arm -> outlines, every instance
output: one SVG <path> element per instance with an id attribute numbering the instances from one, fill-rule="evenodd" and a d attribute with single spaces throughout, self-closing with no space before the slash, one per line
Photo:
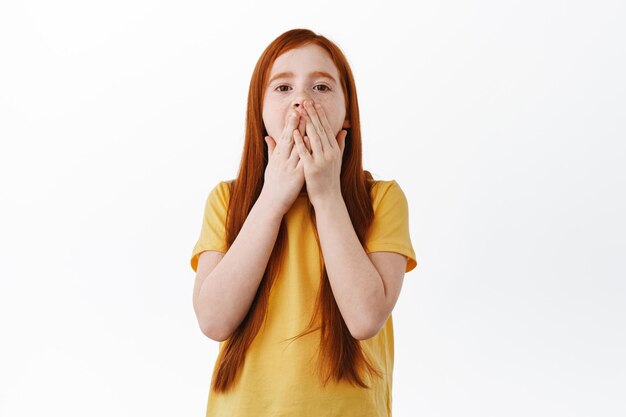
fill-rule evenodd
<path id="1" fill-rule="evenodd" d="M 405 256 L 391 252 L 376 252 L 368 255 L 363 248 L 353 227 L 344 201 L 341 194 L 327 200 L 315 207 L 317 229 L 325 263 L 333 293 L 346 324 L 355 338 L 361 340 L 367 339 L 377 334 L 385 323 L 395 304 L 399 295 L 407 260 Z"/>
<path id="2" fill-rule="evenodd" d="M 261 193 L 246 219 L 238 235 L 231 246 L 214 268 L 206 275 L 206 269 L 199 265 L 194 292 L 193 306 L 200 326 L 204 334 L 214 340 L 221 341 L 227 339 L 241 322 L 248 311 L 262 278 L 277 237 L 282 217 L 266 200 Z"/>

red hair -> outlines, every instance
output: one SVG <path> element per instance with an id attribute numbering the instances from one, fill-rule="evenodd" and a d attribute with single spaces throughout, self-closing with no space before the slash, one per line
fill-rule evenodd
<path id="1" fill-rule="evenodd" d="M 264 174 L 268 159 L 268 149 L 263 137 L 267 135 L 262 118 L 262 103 L 273 63 L 284 52 L 309 44 L 319 45 L 328 52 L 338 71 L 345 98 L 346 114 L 351 126 L 347 131 L 340 175 L 341 191 L 356 233 L 362 245 L 365 241 L 366 232 L 373 219 L 373 209 L 370 194 L 373 181 L 372 174 L 362 169 L 362 150 L 358 103 L 355 82 L 346 58 L 340 49 L 330 40 L 307 29 L 293 29 L 282 34 L 269 44 L 257 61 L 249 86 L 244 147 L 237 178 L 230 184 L 230 198 L 226 220 L 226 233 L 227 247 L 231 246 L 260 194 L 264 183 Z M 361 374 L 364 369 L 382 378 L 380 371 L 374 368 L 365 355 L 358 340 L 351 335 L 336 303 L 324 264 L 316 226 L 314 209 L 309 200 L 308 208 L 318 246 L 322 270 L 321 283 L 310 322 L 303 332 L 289 339 L 296 339 L 317 330 L 321 331 L 317 371 L 324 386 L 331 379 L 336 381 L 343 380 L 368 389 Z M 285 247 L 286 225 L 283 219 L 264 274 L 250 308 L 243 320 L 227 340 L 216 362 L 210 389 L 216 392 L 225 392 L 232 387 L 245 359 L 246 352 L 266 318 L 270 291 L 275 280 Z"/>

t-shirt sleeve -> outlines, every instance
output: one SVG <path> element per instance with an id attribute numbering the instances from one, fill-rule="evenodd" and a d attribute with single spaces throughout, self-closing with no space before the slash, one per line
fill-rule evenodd
<path id="1" fill-rule="evenodd" d="M 409 232 L 409 216 L 408 203 L 404 192 L 395 180 L 390 181 L 382 181 L 373 187 L 379 187 L 374 194 L 373 200 L 374 218 L 365 240 L 365 249 L 367 253 L 380 251 L 397 252 L 407 257 L 406 273 L 417 267 L 417 263 Z"/>
<path id="2" fill-rule="evenodd" d="M 229 199 L 229 191 L 227 182 L 221 180 L 209 193 L 206 199 L 201 230 L 198 240 L 193 248 L 190 262 L 193 270 L 197 271 L 198 260 L 201 252 L 208 250 L 214 250 L 222 252 L 226 252 L 227 248 L 225 228 L 227 210 Z"/>

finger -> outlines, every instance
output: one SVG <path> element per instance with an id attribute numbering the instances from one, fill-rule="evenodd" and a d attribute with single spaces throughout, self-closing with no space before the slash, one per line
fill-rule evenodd
<path id="1" fill-rule="evenodd" d="M 298 129 L 301 134 L 301 136 L 304 136 L 306 133 L 305 128 L 306 130 L 306 120 L 304 116 L 303 115 L 299 115 L 299 122 Z"/>
<path id="2" fill-rule="evenodd" d="M 309 139 L 306 135 L 306 118 L 307 114 L 305 110 L 302 108 L 298 108 L 297 111 L 299 116 L 300 122 L 298 126 L 298 130 L 300 134 L 300 135 L 303 139 L 308 152 L 311 154 L 312 150 Z"/>
<path id="3" fill-rule="evenodd" d="M 299 122 L 299 115 L 295 112 L 291 112 L 288 117 L 287 122 L 283 131 L 282 135 L 281 135 L 284 142 L 292 142 L 292 137 L 293 137 L 292 133 L 295 128 Z"/>
<path id="4" fill-rule="evenodd" d="M 289 159 L 293 146 L 292 132 L 298 122 L 299 116 L 293 111 L 287 118 L 287 122 L 280 139 L 276 144 L 277 149 L 272 153 L 278 155 L 282 155 L 281 159 Z"/>
<path id="5" fill-rule="evenodd" d="M 297 148 L 300 158 L 300 162 L 301 160 L 303 164 L 308 161 L 312 162 L 313 158 L 306 148 L 304 144 L 304 141 L 302 136 L 300 135 L 299 131 L 295 131 L 294 137 L 295 147 Z"/>
<path id="6" fill-rule="evenodd" d="M 310 119 L 315 129 L 321 143 L 322 149 L 332 149 L 332 146 L 322 125 L 315 106 L 307 101 L 305 101 L 305 108 Z"/>
<path id="7" fill-rule="evenodd" d="M 311 153 L 314 155 L 323 155 L 323 149 L 321 141 L 308 115 L 306 117 L 307 122 L 306 123 L 306 129 L 307 135 L 303 139 L 308 137 L 309 143 L 311 147 Z"/>
<path id="8" fill-rule="evenodd" d="M 298 149 L 296 146 L 293 146 L 289 157 L 288 160 L 289 164 L 292 166 L 296 165 L 299 159 L 300 159 Z M 297 133 L 297 129 L 294 129 L 294 137 L 296 131 Z M 295 145 L 295 141 L 294 139 L 294 143 Z"/>
<path id="9" fill-rule="evenodd" d="M 315 107 L 323 128 L 326 133 L 328 138 L 334 138 L 335 135 L 331 127 L 325 112 L 322 107 L 319 103 L 315 103 Z M 336 147 L 337 144 L 335 139 L 335 141 L 329 141 L 330 147 Z"/>

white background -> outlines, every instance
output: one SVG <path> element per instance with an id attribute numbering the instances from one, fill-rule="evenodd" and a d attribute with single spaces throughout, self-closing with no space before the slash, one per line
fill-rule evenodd
<path id="1" fill-rule="evenodd" d="M 307 27 L 334 40 L 348 57 L 356 78 L 364 139 L 364 166 L 378 179 L 397 179 L 409 200 L 411 236 L 419 265 L 405 276 L 403 290 L 393 314 L 396 336 L 393 408 L 395 417 L 500 416 L 622 416 L 626 414 L 626 237 L 626 126 L 625 2 L 613 1 L 541 1 L 325 2 L 267 2 L 125 1 L 3 1 L 0 6 L 0 237 L 0 416 L 204 416 L 211 372 L 219 344 L 201 334 L 191 304 L 194 275 L 188 261 L 200 230 L 205 198 L 217 181 L 235 177 L 243 144 L 247 92 L 253 67 L 264 48 L 284 30 Z"/>

